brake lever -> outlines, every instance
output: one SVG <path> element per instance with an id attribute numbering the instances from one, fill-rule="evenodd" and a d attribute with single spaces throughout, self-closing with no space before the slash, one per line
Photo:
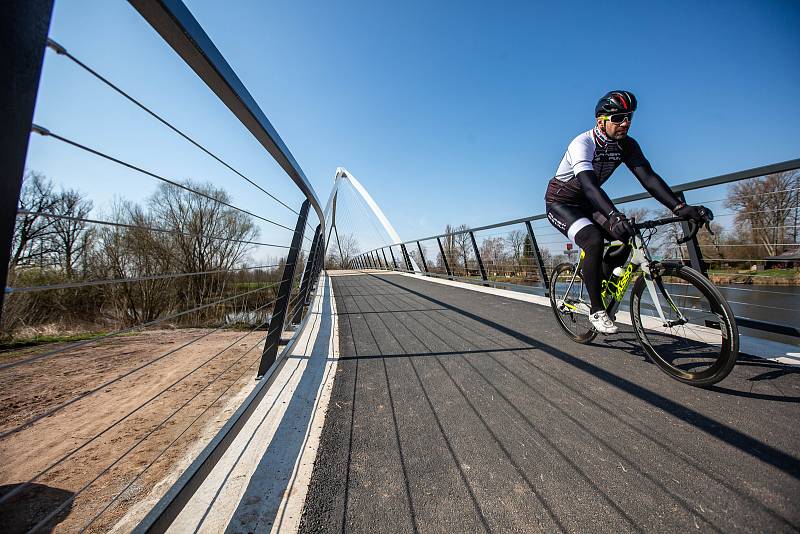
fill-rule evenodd
<path id="1" fill-rule="evenodd" d="M 676 241 L 679 245 L 687 242 L 693 239 L 697 233 L 700 227 L 695 221 L 690 219 L 687 223 L 689 227 L 689 231 L 687 235 L 686 233 L 683 238 Z"/>
<path id="2" fill-rule="evenodd" d="M 710 220 L 706 220 L 704 226 L 708 232 L 712 235 L 716 235 L 715 234 L 711 228 L 710 224 Z"/>

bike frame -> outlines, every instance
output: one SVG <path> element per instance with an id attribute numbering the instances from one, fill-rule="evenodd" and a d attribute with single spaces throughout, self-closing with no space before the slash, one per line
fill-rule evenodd
<path id="1" fill-rule="evenodd" d="M 688 322 L 673 301 L 668 292 L 659 279 L 653 280 L 653 267 L 657 266 L 658 262 L 653 261 L 638 228 L 630 243 L 633 251 L 624 265 L 624 272 L 616 282 L 602 280 L 603 289 L 601 295 L 607 311 L 611 316 L 615 315 L 631 281 L 640 269 L 643 273 L 646 286 L 663 326 L 670 327 Z M 656 286 L 657 282 L 670 308 L 678 315 L 678 319 L 671 321 L 667 320 L 662 309 L 662 304 Z M 585 256 L 585 252 L 581 250 L 580 256 L 564 295 L 568 295 L 573 285 L 581 264 Z M 588 316 L 588 313 L 572 305 L 562 301 L 564 305 L 576 313 Z M 663 221 L 654 221 L 655 224 Z M 613 242 L 608 246 L 614 246 Z M 672 220 L 662 220 L 672 222 Z"/>

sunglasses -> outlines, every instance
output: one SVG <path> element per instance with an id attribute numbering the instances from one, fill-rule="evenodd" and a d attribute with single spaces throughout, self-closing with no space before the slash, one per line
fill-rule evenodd
<path id="1" fill-rule="evenodd" d="M 633 112 L 623 113 L 604 116 L 599 117 L 604 120 L 608 120 L 613 123 L 618 124 L 623 123 L 626 119 L 630 122 L 632 121 Z"/>

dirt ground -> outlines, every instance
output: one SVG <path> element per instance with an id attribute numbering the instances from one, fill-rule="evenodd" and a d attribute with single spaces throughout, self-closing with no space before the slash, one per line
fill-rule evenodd
<path id="1" fill-rule="evenodd" d="M 197 329 L 151 331 L 96 342 L 0 371 L 0 499 L 16 489 L 18 493 L 0 504 L 0 531 L 25 532 L 52 513 L 44 532 L 107 532 L 139 501 L 169 488 L 162 480 L 169 474 L 174 478 L 215 434 L 254 386 L 264 332 L 225 331 L 213 332 Z M 0 355 L 0 366 L 23 360 L 56 348 L 50 346 Z"/>

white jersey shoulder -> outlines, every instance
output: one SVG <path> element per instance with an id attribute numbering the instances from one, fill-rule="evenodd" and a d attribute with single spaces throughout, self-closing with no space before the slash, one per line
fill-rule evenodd
<path id="1" fill-rule="evenodd" d="M 568 181 L 582 171 L 589 171 L 593 170 L 593 161 L 596 149 L 596 145 L 592 129 L 580 134 L 573 139 L 568 146 L 555 174 L 555 178 L 564 182 Z"/>

